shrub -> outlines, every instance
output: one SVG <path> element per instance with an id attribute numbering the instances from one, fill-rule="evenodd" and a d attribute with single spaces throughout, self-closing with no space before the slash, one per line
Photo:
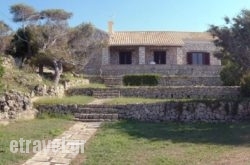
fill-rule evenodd
<path id="1" fill-rule="evenodd" d="M 2 58 L 0 56 L 0 88 L 1 90 L 3 86 L 2 82 L 2 78 L 4 74 L 4 68 L 2 64 L 3 62 Z"/>
<path id="2" fill-rule="evenodd" d="M 245 97 L 250 97 L 250 73 L 249 73 L 245 75 L 244 75 L 241 80 L 240 87 L 241 85 L 241 94 Z"/>
<path id="3" fill-rule="evenodd" d="M 129 85 L 132 86 L 154 86 L 158 85 L 159 77 L 161 76 L 154 74 L 149 74 L 145 75 L 125 75 L 123 78 L 123 84 L 127 86 Z"/>
<path id="4" fill-rule="evenodd" d="M 238 65 L 231 62 L 229 62 L 229 63 L 225 65 L 220 73 L 221 80 L 222 80 L 224 85 L 229 86 L 241 85 L 240 84 L 240 80 L 241 74 L 240 67 Z"/>

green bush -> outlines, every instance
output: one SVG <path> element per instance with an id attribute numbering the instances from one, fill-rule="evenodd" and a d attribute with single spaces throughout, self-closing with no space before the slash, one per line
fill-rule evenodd
<path id="1" fill-rule="evenodd" d="M 160 76 L 155 74 L 148 74 L 146 75 L 125 75 L 123 78 L 123 84 L 127 86 L 156 86 L 158 85 Z"/>
<path id="2" fill-rule="evenodd" d="M 220 73 L 221 80 L 222 80 L 224 85 L 229 86 L 241 85 L 240 84 L 240 79 L 242 75 L 240 69 L 240 67 L 238 65 L 231 62 L 230 62 L 225 65 Z"/>
<path id="3" fill-rule="evenodd" d="M 2 63 L 3 61 L 1 57 L 0 58 L 0 89 L 4 88 L 3 87 L 2 80 L 2 78 L 4 74 L 4 66 L 3 68 Z"/>
<path id="4" fill-rule="evenodd" d="M 241 85 L 241 94 L 245 97 L 250 97 L 250 74 L 247 74 L 243 76 L 241 80 L 240 87 Z"/>

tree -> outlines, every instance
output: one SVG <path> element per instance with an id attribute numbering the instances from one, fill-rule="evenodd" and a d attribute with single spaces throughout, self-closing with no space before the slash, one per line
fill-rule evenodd
<path id="1" fill-rule="evenodd" d="M 11 29 L 5 22 L 1 21 L 0 22 L 0 53 L 6 52 L 5 51 L 9 45 L 11 32 L 13 31 Z"/>
<path id="2" fill-rule="evenodd" d="M 2 58 L 0 56 L 0 80 L 1 80 L 4 74 L 4 67 L 2 65 Z M 2 83 L 0 81 L 0 88 L 2 88 Z"/>
<path id="3" fill-rule="evenodd" d="M 20 58 L 21 60 L 20 68 L 21 67 L 22 67 L 25 61 L 29 60 L 30 58 L 38 53 L 39 49 L 39 45 L 36 37 L 37 37 L 33 32 L 32 28 L 30 27 L 28 27 L 24 29 L 22 28 L 18 29 L 16 33 L 14 35 L 12 40 L 11 41 L 11 46 L 9 53 L 15 57 Z"/>
<path id="4" fill-rule="evenodd" d="M 22 27 L 24 28 L 27 22 L 28 23 L 35 22 L 41 18 L 39 13 L 32 7 L 24 4 L 15 4 L 10 7 L 10 13 L 13 14 L 13 21 L 16 22 L 20 22 L 22 23 Z"/>
<path id="5" fill-rule="evenodd" d="M 43 26 L 41 26 L 43 37 L 41 37 L 43 40 L 41 48 L 40 52 L 42 52 L 46 54 L 50 54 L 51 58 L 48 58 L 48 60 L 52 61 L 54 70 L 55 71 L 54 78 L 55 84 L 57 85 L 59 81 L 60 77 L 63 72 L 63 64 L 68 57 L 67 50 L 67 43 L 68 25 L 67 20 L 72 17 L 72 13 L 67 12 L 61 9 L 50 9 L 42 11 L 40 13 L 45 22 Z M 43 72 L 43 63 L 39 63 L 39 72 Z M 39 62 L 39 58 L 38 56 L 38 60 Z"/>
<path id="6" fill-rule="evenodd" d="M 47 24 L 49 24 L 53 22 L 58 22 L 55 24 L 57 24 L 63 21 L 66 21 L 72 17 L 72 13 L 68 12 L 64 11 L 66 10 L 58 9 L 46 9 L 48 10 L 44 10 L 40 12 L 40 15 L 47 20 Z"/>
<path id="7" fill-rule="evenodd" d="M 89 23 L 83 23 L 73 28 L 72 28 L 69 34 L 69 38 L 68 43 L 71 56 L 74 57 L 73 59 L 76 65 L 83 68 L 88 62 L 92 57 L 94 53 L 107 44 L 108 37 L 107 33 L 96 28 L 91 24 Z"/>
<path id="8" fill-rule="evenodd" d="M 222 80 L 224 85 L 229 86 L 235 86 L 240 85 L 240 80 L 242 76 L 242 74 L 240 70 L 240 66 L 230 61 L 228 61 L 223 67 L 223 68 L 220 73 L 221 80 Z"/>
<path id="9" fill-rule="evenodd" d="M 0 37 L 9 35 L 11 32 L 11 28 L 4 22 L 0 20 Z"/>
<path id="10" fill-rule="evenodd" d="M 67 62 L 67 60 L 64 60 L 66 59 L 61 57 L 59 60 L 59 55 L 53 54 L 51 52 L 47 51 L 46 53 L 42 52 L 38 53 L 38 55 L 32 58 L 32 64 L 36 66 L 40 66 L 42 64 L 44 66 L 46 66 L 54 69 L 55 70 L 54 81 L 56 86 L 59 83 L 60 77 L 62 73 L 67 71 L 71 71 L 76 67 L 71 63 Z"/>
<path id="11" fill-rule="evenodd" d="M 35 39 L 34 41 L 34 37 L 32 27 L 34 27 L 41 18 L 40 14 L 33 7 L 23 4 L 15 4 L 10 7 L 10 13 L 13 14 L 13 21 L 17 23 L 21 23 L 23 28 L 19 28 L 15 34 L 11 42 L 11 49 L 15 50 L 11 52 L 10 53 L 16 57 L 22 58 L 21 59 L 21 63 L 20 67 L 22 67 L 25 61 L 25 60 L 30 59 L 32 55 L 34 55 L 37 51 L 31 50 L 34 48 L 34 44 L 37 45 Z"/>
<path id="12" fill-rule="evenodd" d="M 9 36 L 11 32 L 11 28 L 6 24 L 2 21 L 0 21 L 0 54 L 3 53 L 8 45 L 9 40 Z M 0 81 L 4 73 L 4 69 L 2 65 L 2 61 L 0 57 Z M 0 83 L 0 89 L 2 86 L 1 81 Z"/>
<path id="13" fill-rule="evenodd" d="M 13 22 L 22 22 L 22 28 L 19 29 L 14 36 L 12 43 L 13 48 L 14 52 L 12 52 L 13 55 L 22 59 L 22 64 L 28 59 L 33 58 L 39 54 L 49 54 L 52 58 L 44 58 L 53 61 L 55 73 L 55 84 L 57 84 L 59 79 L 62 72 L 62 62 L 65 57 L 67 45 L 67 39 L 66 37 L 68 28 L 67 21 L 73 14 L 60 9 L 51 9 L 38 12 L 33 8 L 27 5 L 21 4 L 11 6 L 10 11 L 13 15 Z M 39 65 L 39 71 L 43 73 L 43 68 L 44 64 L 41 62 Z M 41 56 L 36 57 L 39 59 Z"/>
<path id="14" fill-rule="evenodd" d="M 71 17 L 72 13 L 59 9 L 48 9 L 38 12 L 33 8 L 29 6 L 21 4 L 11 6 L 10 10 L 13 15 L 13 20 L 16 22 L 22 22 L 22 27 L 16 33 L 12 41 L 13 50 L 12 54 L 17 57 L 21 57 L 23 62 L 29 59 L 34 65 L 39 67 L 39 72 L 43 74 L 43 67 L 48 66 L 54 69 L 55 73 L 54 76 L 55 84 L 57 85 L 63 71 L 72 70 L 74 67 L 76 62 L 79 64 L 88 61 L 89 58 L 94 51 L 102 46 L 107 38 L 107 34 L 95 28 L 90 24 L 82 24 L 74 28 L 70 28 L 68 25 L 68 21 Z"/>
<path id="15" fill-rule="evenodd" d="M 240 14 L 234 18 L 232 20 L 227 17 L 225 19 L 226 26 L 220 27 L 213 25 L 212 24 L 209 30 L 211 34 L 215 36 L 215 43 L 220 49 L 217 53 L 217 57 L 221 58 L 222 59 L 226 59 L 240 66 L 240 70 L 244 73 L 245 73 L 249 72 L 250 68 L 250 11 L 248 10 L 242 10 Z"/>

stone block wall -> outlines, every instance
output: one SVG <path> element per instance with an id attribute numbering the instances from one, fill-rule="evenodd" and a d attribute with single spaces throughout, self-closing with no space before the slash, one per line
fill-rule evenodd
<path id="1" fill-rule="evenodd" d="M 154 61 L 154 51 L 165 51 L 166 53 L 166 65 L 173 65 L 177 64 L 177 58 L 176 53 L 177 47 L 172 47 L 156 46 L 152 46 L 150 47 L 146 47 L 145 50 L 145 62 L 146 60 L 145 64 L 150 64 L 151 61 Z"/>
<path id="2" fill-rule="evenodd" d="M 193 85 L 200 86 L 222 86 L 223 82 L 221 81 L 220 77 L 192 77 L 176 76 L 166 77 L 168 76 L 164 76 L 159 78 L 159 86 L 195 86 Z M 123 84 L 123 78 L 122 76 L 119 76 L 115 77 L 104 77 L 104 84 L 107 86 L 122 86 Z"/>
<path id="3" fill-rule="evenodd" d="M 122 86 L 123 84 L 122 78 L 123 79 L 122 77 L 104 77 L 103 80 L 104 80 L 104 84 L 107 86 Z"/>
<path id="4" fill-rule="evenodd" d="M 172 102 L 162 103 L 148 104 L 144 105 L 140 104 L 127 105 L 119 107 L 118 111 L 120 119 L 130 119 L 144 121 L 162 122 L 171 121 L 192 122 L 196 122 L 200 121 L 205 122 L 232 122 L 242 120 L 250 120 L 250 107 L 248 101 L 244 102 L 227 101 L 223 101 L 207 102 L 199 101 L 197 102 Z"/>
<path id="5" fill-rule="evenodd" d="M 62 97 L 64 95 L 65 87 L 63 85 L 53 86 L 54 85 L 48 86 L 44 84 L 38 84 L 38 86 L 37 84 L 31 92 L 31 97 L 38 96 L 57 96 Z"/>
<path id="6" fill-rule="evenodd" d="M 89 80 L 87 79 L 77 79 L 73 80 L 65 81 L 63 85 L 60 84 L 56 86 L 52 85 L 46 86 L 48 85 L 43 84 L 39 84 L 34 87 L 31 92 L 31 97 L 36 96 L 57 96 L 61 97 L 64 96 L 64 92 L 69 88 L 76 86 L 86 85 L 89 84 Z"/>
<path id="7" fill-rule="evenodd" d="M 220 101 L 216 100 L 214 101 L 206 101 L 174 102 L 166 102 L 147 104 L 139 104 L 117 105 L 61 105 L 39 105 L 37 108 L 39 112 L 45 112 L 56 113 L 69 114 L 80 113 L 82 108 L 88 108 L 95 109 L 93 108 L 104 109 L 111 109 L 118 114 L 118 119 L 129 119 L 142 121 L 159 122 L 167 122 L 171 121 L 186 122 L 211 122 L 215 123 L 220 122 L 233 122 L 243 120 L 250 120 L 250 101 Z"/>
<path id="8" fill-rule="evenodd" d="M 119 64 L 119 52 L 129 50 L 127 51 L 132 51 L 132 64 L 150 64 L 150 62 L 154 61 L 154 52 L 157 51 L 165 51 L 166 53 L 166 65 L 186 65 L 187 63 L 187 52 L 206 52 L 210 53 L 210 65 L 221 65 L 221 63 L 219 59 L 218 59 L 213 55 L 216 50 L 216 48 L 212 41 L 203 41 L 185 40 L 185 44 L 181 47 L 161 46 L 149 46 L 143 47 L 131 46 L 127 46 L 110 48 L 110 56 L 109 60 L 111 65 L 115 65 Z M 107 65 L 106 59 L 104 64 Z M 108 55 L 104 54 L 106 58 L 106 56 Z"/>
<path id="9" fill-rule="evenodd" d="M 145 64 L 145 47 L 139 47 L 139 64 Z"/>
<path id="10" fill-rule="evenodd" d="M 216 47 L 213 42 L 209 41 L 202 41 L 188 40 L 184 40 L 185 43 L 182 49 L 182 63 L 178 63 L 181 64 L 187 64 L 186 56 L 187 52 L 208 52 L 210 55 L 210 65 L 221 65 L 221 61 L 213 55 L 217 48 Z"/>
<path id="11" fill-rule="evenodd" d="M 33 117 L 35 117 L 36 112 L 32 107 L 30 96 L 22 94 L 18 92 L 14 91 L 10 91 L 5 93 L 0 97 L 0 122 L 1 120 L 18 119 L 23 119 Z M 30 115 L 32 116 L 25 116 L 25 114 Z"/>
<path id="12" fill-rule="evenodd" d="M 122 76 L 128 74 L 159 74 L 163 76 L 176 76 L 197 77 L 218 77 L 221 69 L 221 66 L 202 66 L 182 65 L 104 65 L 106 66 L 102 66 L 102 75 L 105 76 Z"/>
<path id="13" fill-rule="evenodd" d="M 132 53 L 132 65 L 140 64 L 139 63 L 139 49 L 138 47 L 136 48 L 132 46 L 133 47 L 121 47 L 118 49 L 119 48 L 114 48 L 110 49 L 110 63 L 111 65 L 115 65 L 119 64 L 119 52 L 122 51 L 131 51 Z"/>
<path id="14" fill-rule="evenodd" d="M 209 98 L 214 99 L 219 98 L 217 99 L 226 98 L 232 98 L 234 99 L 239 97 L 240 95 L 240 91 L 239 87 L 229 87 L 223 86 L 219 87 L 215 86 L 203 86 L 205 87 L 199 86 L 178 86 L 180 87 L 174 86 L 176 87 L 144 87 L 116 88 L 118 87 L 110 88 L 73 88 L 66 91 L 67 95 L 92 95 L 94 90 L 95 91 L 100 92 L 104 92 L 110 90 L 115 90 L 119 91 L 121 96 L 128 97 L 133 97 L 154 98 L 171 98 L 177 99 L 184 98 L 196 98 L 194 99 Z"/>
<path id="15" fill-rule="evenodd" d="M 110 52 L 109 54 L 109 48 L 103 48 L 102 51 L 102 65 L 106 65 L 109 64 L 110 58 L 110 54 L 109 56 Z"/>
<path id="16" fill-rule="evenodd" d="M 177 76 L 169 77 L 163 76 L 165 77 L 161 77 L 159 81 L 159 85 L 164 86 L 195 86 L 193 85 L 200 86 L 222 86 L 223 84 L 223 83 L 220 78 L 221 77 L 191 77 Z"/>

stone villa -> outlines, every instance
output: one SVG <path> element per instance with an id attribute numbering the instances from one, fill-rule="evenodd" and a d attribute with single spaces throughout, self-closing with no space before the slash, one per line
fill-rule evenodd
<path id="1" fill-rule="evenodd" d="M 135 74 L 158 73 L 164 77 L 161 81 L 161 85 L 207 85 L 211 86 L 216 85 L 222 85 L 219 76 L 219 72 L 221 68 L 221 61 L 215 57 L 213 53 L 217 50 L 213 42 L 213 38 L 208 32 L 186 32 L 164 31 L 129 31 L 115 32 L 113 29 L 113 22 L 108 22 L 108 30 L 109 38 L 107 47 L 102 49 L 102 53 L 95 57 L 92 61 L 92 65 L 88 65 L 87 74 L 100 74 L 108 84 L 117 84 L 121 83 L 121 76 L 128 74 Z M 96 72 L 93 72 L 94 68 L 91 71 L 91 66 L 97 68 Z"/>

